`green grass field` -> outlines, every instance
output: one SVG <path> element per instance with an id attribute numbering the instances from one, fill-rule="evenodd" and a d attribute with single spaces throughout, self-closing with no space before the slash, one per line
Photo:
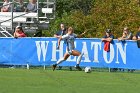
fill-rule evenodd
<path id="1" fill-rule="evenodd" d="M 0 68 L 0 93 L 139 93 L 140 87 L 140 74 L 138 73 L 125 73 L 115 72 L 117 73 L 101 72 L 94 71 L 91 73 L 86 73 L 83 71 L 76 71 L 58 70 L 54 71 L 50 70 L 36 69 L 32 69 L 28 70 L 24 69 L 16 69 L 4 68 Z"/>

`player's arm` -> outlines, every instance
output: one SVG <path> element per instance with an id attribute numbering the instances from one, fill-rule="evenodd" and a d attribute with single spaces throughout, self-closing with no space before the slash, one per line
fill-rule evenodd
<path id="1" fill-rule="evenodd" d="M 108 38 L 105 40 L 111 42 L 113 39 L 114 38 Z"/>
<path id="2" fill-rule="evenodd" d="M 129 40 L 130 39 L 129 35 L 127 38 L 123 37 L 122 36 L 121 40 Z"/>
<path id="3" fill-rule="evenodd" d="M 59 38 L 60 38 L 60 35 L 54 34 L 54 37 Z"/>
<path id="4" fill-rule="evenodd" d="M 62 39 L 62 36 L 60 36 L 58 40 L 58 44 L 57 49 L 61 48 L 60 47 L 60 43 Z"/>
<path id="5" fill-rule="evenodd" d="M 78 35 L 77 34 L 77 38 L 81 38 L 87 31 L 83 32 L 82 34 Z"/>
<path id="6" fill-rule="evenodd" d="M 114 39 L 112 38 L 102 38 L 103 43 L 105 41 L 106 41 L 110 42 Z"/>
<path id="7" fill-rule="evenodd" d="M 61 48 L 60 47 L 60 44 L 61 40 L 66 40 L 70 37 L 67 35 L 68 34 L 61 36 L 60 37 L 58 40 L 58 44 L 57 49 Z"/>
<path id="8" fill-rule="evenodd" d="M 111 42 L 114 38 L 114 36 L 113 35 L 109 36 L 111 37 L 105 38 L 105 35 L 102 39 L 103 43 L 105 41 Z"/>
<path id="9" fill-rule="evenodd" d="M 132 36 L 132 32 L 131 34 L 130 32 L 127 38 L 121 38 L 124 40 L 131 40 Z"/>
<path id="10" fill-rule="evenodd" d="M 61 35 L 60 34 L 61 32 L 59 30 L 58 32 L 54 34 L 55 39 L 56 38 L 60 38 Z"/>

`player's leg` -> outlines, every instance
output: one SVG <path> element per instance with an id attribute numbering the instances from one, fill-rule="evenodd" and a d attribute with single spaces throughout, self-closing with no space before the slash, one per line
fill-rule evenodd
<path id="1" fill-rule="evenodd" d="M 59 64 L 66 60 L 67 60 L 67 59 L 70 55 L 67 53 L 65 53 L 63 58 L 58 60 L 56 64 L 58 65 Z"/>
<path id="2" fill-rule="evenodd" d="M 54 71 L 58 64 L 62 63 L 63 61 L 67 60 L 67 59 L 70 55 L 67 53 L 65 53 L 63 58 L 60 59 L 56 62 L 57 63 L 52 66 L 53 70 Z"/>
<path id="3" fill-rule="evenodd" d="M 82 70 L 79 65 L 81 61 L 83 54 L 76 50 L 73 50 L 72 53 L 73 56 L 78 56 L 77 60 L 76 69 L 81 70 Z"/>

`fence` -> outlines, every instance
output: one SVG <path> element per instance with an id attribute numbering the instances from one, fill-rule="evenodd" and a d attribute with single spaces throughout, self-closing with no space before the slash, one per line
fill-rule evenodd
<path id="1" fill-rule="evenodd" d="M 0 64 L 17 65 L 25 65 L 27 64 L 35 66 L 46 65 L 50 66 L 60 58 L 62 58 L 66 50 L 66 46 L 62 40 L 61 45 L 60 51 L 56 49 L 57 45 L 57 40 L 58 39 L 49 37 L 47 38 L 17 38 L 19 39 L 11 38 L 0 38 Z M 135 41 L 131 41 L 119 42 L 116 40 L 114 40 L 114 43 L 110 45 L 110 52 L 106 52 L 103 48 L 104 44 L 100 39 L 90 38 L 84 38 L 80 39 L 76 39 L 75 45 L 77 50 L 81 51 L 84 54 L 82 58 L 81 65 L 82 66 L 100 67 L 119 68 L 139 69 L 140 69 L 140 61 L 139 63 L 140 57 L 139 58 L 140 53 L 140 49 L 137 47 L 137 43 Z M 61 64 L 63 66 L 73 66 L 77 63 L 76 62 L 77 57 L 70 56 L 67 61 Z"/>
<path id="2" fill-rule="evenodd" d="M 50 20 L 54 19 L 55 17 L 55 0 L 48 0 L 40 2 L 41 1 L 37 0 L 36 5 L 37 3 L 37 7 L 36 11 L 38 11 L 32 15 L 29 14 L 33 14 L 28 12 L 23 12 L 17 13 L 19 12 L 13 12 L 14 9 L 14 5 L 18 3 L 20 2 L 18 2 L 13 0 L 9 0 L 11 1 L 8 5 L 10 4 L 11 8 L 11 10 L 12 12 L 5 12 L 7 13 L 1 12 L 0 15 L 1 19 L 0 20 L 0 27 L 4 29 L 5 30 L 0 31 L 2 34 L 2 35 L 0 35 L 1 36 L 3 36 L 3 34 L 4 34 L 5 37 L 7 35 L 3 33 L 4 32 L 7 32 L 5 33 L 11 32 L 11 34 L 14 30 L 14 29 L 17 25 L 21 25 L 23 27 L 24 31 L 29 33 L 32 32 L 34 33 L 35 32 L 39 29 L 39 30 L 48 29 L 48 27 Z M 0 8 L 3 7 L 3 2 L 0 2 Z M 24 2 L 24 5 L 25 3 L 27 7 L 28 2 Z M 5 4 L 4 6 L 6 6 Z M 28 16 L 29 15 L 31 16 Z"/>

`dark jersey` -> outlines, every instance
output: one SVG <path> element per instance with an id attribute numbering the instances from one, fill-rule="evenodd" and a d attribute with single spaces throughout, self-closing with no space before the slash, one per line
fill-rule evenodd
<path id="1" fill-rule="evenodd" d="M 108 37 L 106 35 L 102 38 L 111 38 L 114 39 L 114 37 L 115 36 L 111 35 Z"/>
<path id="2" fill-rule="evenodd" d="M 111 38 L 114 39 L 114 37 L 115 36 L 111 35 L 108 37 L 106 35 L 102 38 Z M 110 42 L 113 43 L 113 40 Z"/>
<path id="3" fill-rule="evenodd" d="M 60 36 L 61 35 L 62 36 L 66 34 L 66 29 L 62 30 L 61 30 L 56 33 L 56 35 Z"/>
<path id="4" fill-rule="evenodd" d="M 140 32 L 137 32 L 136 37 L 138 40 L 140 37 Z"/>

